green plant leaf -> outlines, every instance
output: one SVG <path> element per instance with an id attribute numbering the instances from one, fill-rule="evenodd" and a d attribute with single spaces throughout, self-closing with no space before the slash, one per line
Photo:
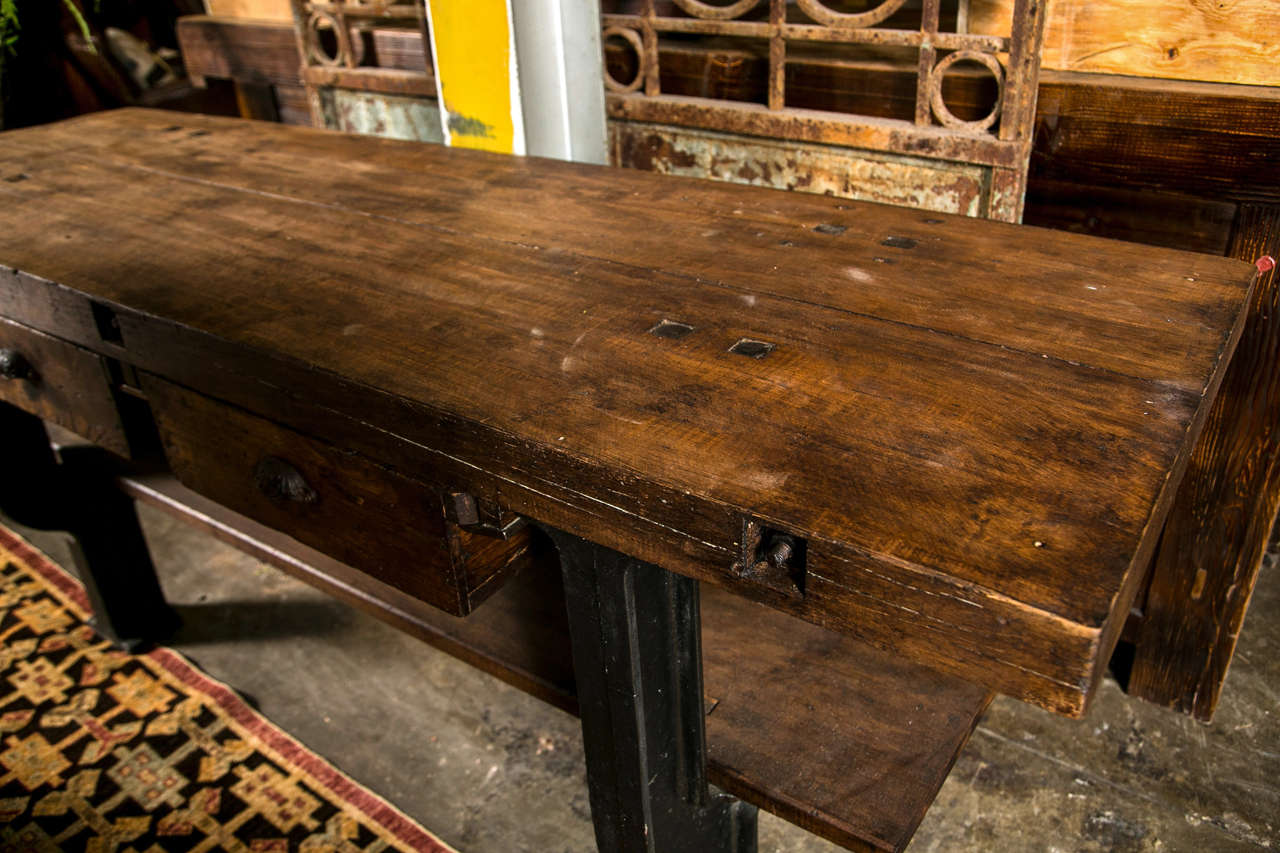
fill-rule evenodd
<path id="1" fill-rule="evenodd" d="M 19 35 L 20 25 L 17 13 L 17 0 L 0 0 L 0 53 L 15 54 Z M 4 56 L 0 56 L 1 61 Z"/>
<path id="2" fill-rule="evenodd" d="M 88 24 L 76 3 L 75 0 L 63 0 L 64 4 L 75 20 L 90 53 L 97 53 L 96 46 Z"/>

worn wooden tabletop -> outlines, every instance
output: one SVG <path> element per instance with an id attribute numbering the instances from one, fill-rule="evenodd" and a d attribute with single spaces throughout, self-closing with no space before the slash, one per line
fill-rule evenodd
<path id="1" fill-rule="evenodd" d="M 590 166 L 492 155 L 250 122 L 128 109 L 0 135 L 0 264 L 120 307 L 131 361 L 300 428 L 322 429 L 310 405 L 347 419 L 339 437 L 391 465 L 411 468 L 417 451 L 476 473 L 510 508 L 1064 713 L 1082 713 L 1136 593 L 1170 498 L 1237 335 L 1253 268 L 1236 261 L 896 208 Z M 746 518 L 808 539 L 804 593 L 754 581 L 734 571 Z M 69 337 L 79 328 L 51 308 L 58 288 L 12 274 L 0 289 L 0 313 Z M 244 390 L 229 375 L 257 371 L 274 392 Z"/>

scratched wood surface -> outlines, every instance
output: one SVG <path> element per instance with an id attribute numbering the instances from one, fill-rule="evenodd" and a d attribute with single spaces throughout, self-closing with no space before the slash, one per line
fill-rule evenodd
<path id="1" fill-rule="evenodd" d="M 1082 714 L 1147 566 L 1172 493 L 1237 336 L 1253 269 L 1240 262 L 919 212 L 599 168 L 456 151 L 265 124 L 127 110 L 6 135 L 0 148 L 0 263 L 69 287 L 66 291 L 20 275 L 0 293 L 0 312 L 71 337 L 88 333 L 59 302 L 83 292 L 119 305 L 130 360 L 297 428 L 325 429 L 384 463 L 413 472 L 416 454 L 434 453 L 489 483 L 508 507 L 1063 713 Z M 789 594 L 734 571 L 745 516 L 808 539 L 804 593 Z M 776 346 L 763 360 L 728 352 L 743 337 Z M 648 332 L 664 318 L 694 327 L 678 341 Z"/>

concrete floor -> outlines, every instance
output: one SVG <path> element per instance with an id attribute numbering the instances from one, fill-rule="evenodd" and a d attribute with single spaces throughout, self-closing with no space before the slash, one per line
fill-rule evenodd
<path id="1" fill-rule="evenodd" d="M 166 592 L 186 622 L 174 645 L 210 673 L 246 694 L 275 722 L 417 819 L 463 853 L 594 851 L 577 720 L 145 507 L 142 518 Z M 1216 720 L 1209 726 L 1126 697 L 1112 681 L 1105 684 L 1087 720 L 1068 721 L 1010 699 L 995 700 L 910 846 L 912 851 L 1240 851 L 1280 847 L 1280 588 L 1273 549 L 1259 583 Z M 813 853 L 838 849 L 769 815 L 761 814 L 761 853 Z M 69 565 L 63 536 L 20 530 L 59 562 Z"/>

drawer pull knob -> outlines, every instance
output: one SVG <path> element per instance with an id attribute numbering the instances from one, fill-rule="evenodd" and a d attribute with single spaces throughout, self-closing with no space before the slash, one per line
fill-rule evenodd
<path id="1" fill-rule="evenodd" d="M 258 463 L 254 470 L 255 483 L 260 492 L 273 501 L 307 504 L 315 503 L 318 497 L 300 472 L 292 465 L 279 457 L 267 456 Z"/>
<path id="2" fill-rule="evenodd" d="M 0 348 L 0 377 L 9 380 L 21 380 L 31 378 L 34 373 L 32 366 L 28 360 L 15 349 L 7 348 Z"/>

